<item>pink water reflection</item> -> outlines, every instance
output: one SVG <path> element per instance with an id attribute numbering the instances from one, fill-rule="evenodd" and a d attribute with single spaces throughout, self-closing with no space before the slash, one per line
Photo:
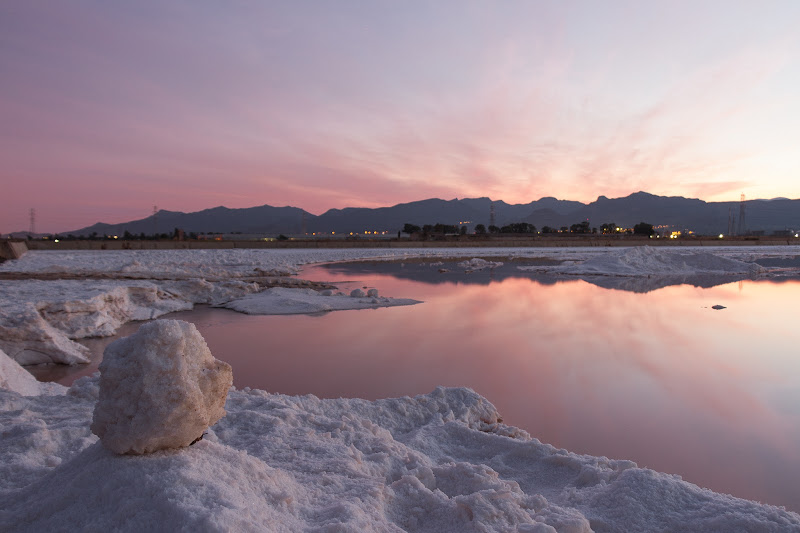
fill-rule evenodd
<path id="1" fill-rule="evenodd" d="M 409 307 L 331 313 L 321 316 L 254 317 L 223 310 L 203 309 L 171 315 L 195 322 L 215 356 L 233 364 L 236 387 L 258 387 L 277 393 L 372 399 L 426 393 L 438 385 L 471 387 L 493 401 L 508 423 L 524 428 L 540 440 L 581 453 L 636 460 L 639 465 L 678 474 L 705 487 L 800 510 L 800 362 L 797 356 L 799 336 L 793 305 L 800 295 L 800 283 L 742 282 L 704 289 L 678 285 L 643 294 L 601 288 L 581 280 L 544 285 L 528 279 L 511 278 L 489 284 L 427 284 L 374 274 L 352 286 L 375 286 L 385 295 L 418 298 L 426 303 Z M 314 269 L 304 277 L 338 280 L 348 277 Z M 710 309 L 716 303 L 728 307 L 720 312 Z"/>

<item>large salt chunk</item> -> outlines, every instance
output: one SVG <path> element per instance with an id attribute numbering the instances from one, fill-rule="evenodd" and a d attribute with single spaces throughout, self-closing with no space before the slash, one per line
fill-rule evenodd
<path id="1" fill-rule="evenodd" d="M 24 369 L 0 349 L 0 387 L 14 391 L 23 396 L 51 395 L 66 394 L 66 388 L 56 383 L 42 383 L 37 381 L 36 378 Z"/>
<path id="2" fill-rule="evenodd" d="M 214 358 L 201 335 L 193 324 L 176 320 L 158 320 L 141 326 L 135 334 L 114 342 L 106 348 L 100 367 L 99 400 L 95 408 L 91 429 L 109 449 L 120 454 L 143 454 L 162 449 L 185 447 L 201 437 L 205 430 L 225 415 L 224 406 L 229 388 L 232 384 L 231 366 Z"/>

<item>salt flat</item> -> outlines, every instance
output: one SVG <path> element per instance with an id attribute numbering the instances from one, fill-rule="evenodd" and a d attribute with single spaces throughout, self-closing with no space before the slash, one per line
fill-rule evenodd
<path id="1" fill-rule="evenodd" d="M 670 275 L 675 261 L 701 272 L 703 264 L 719 276 L 735 273 L 770 277 L 781 273 L 751 265 L 758 257 L 795 257 L 794 247 L 738 248 L 706 250 L 679 249 L 690 261 L 663 250 L 631 258 L 626 249 L 284 250 L 77 252 L 30 252 L 21 260 L 0 265 L 0 272 L 81 272 L 87 279 L 54 281 L 9 280 L 0 282 L 0 361 L 0 420 L 4 442 L 0 450 L 0 530 L 29 531 L 56 530 L 349 531 L 359 529 L 367 531 L 800 531 L 800 516 L 782 509 L 718 494 L 627 461 L 573 454 L 539 442 L 520 429 L 505 425 L 491 402 L 466 388 L 439 388 L 427 395 L 370 402 L 356 399 L 323 400 L 313 396 L 289 397 L 256 390 L 230 390 L 226 406 L 227 414 L 193 447 L 138 457 L 116 456 L 101 446 L 89 429 L 97 394 L 97 378 L 83 378 L 69 388 L 38 383 L 14 362 L 6 348 L 57 360 L 71 351 L 73 339 L 113 333 L 124 321 L 151 318 L 199 303 L 222 305 L 262 293 L 247 277 L 254 275 L 287 276 L 304 264 L 361 259 L 530 257 L 558 259 L 551 272 L 558 275 L 585 270 L 608 277 Z M 93 280 L 97 273 L 135 275 L 142 279 Z M 627 268 L 636 261 L 650 268 Z"/>

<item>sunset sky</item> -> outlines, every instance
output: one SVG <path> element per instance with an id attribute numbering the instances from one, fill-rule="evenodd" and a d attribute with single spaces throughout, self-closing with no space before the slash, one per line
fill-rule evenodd
<path id="1" fill-rule="evenodd" d="M 29 210 L 35 207 L 38 232 L 68 231 L 99 222 L 120 222 L 147 217 L 154 207 L 187 212 L 217 206 L 293 205 L 318 214 L 331 207 L 377 207 L 434 197 L 446 199 L 485 196 L 521 204 L 547 196 L 589 202 L 601 195 L 617 197 L 640 191 L 715 201 L 800 196 L 800 1 L 459 1 L 148 1 L 135 2 L 8 0 L 0 6 L 0 232 L 27 230 Z"/>

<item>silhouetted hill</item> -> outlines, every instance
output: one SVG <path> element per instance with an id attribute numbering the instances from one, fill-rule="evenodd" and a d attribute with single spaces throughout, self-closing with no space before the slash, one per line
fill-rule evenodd
<path id="1" fill-rule="evenodd" d="M 95 232 L 99 235 L 107 234 L 122 235 L 126 231 L 136 234 L 172 233 L 176 227 L 186 232 L 207 233 L 231 233 L 235 232 L 248 233 L 301 233 L 304 213 L 308 227 L 316 216 L 294 207 L 274 207 L 266 205 L 251 208 L 233 209 L 218 207 L 192 213 L 185 213 L 162 210 L 144 219 L 118 224 L 108 224 L 100 223 L 68 233 L 80 236 L 87 236 Z"/>
<path id="2" fill-rule="evenodd" d="M 305 228 L 306 232 L 362 233 L 366 231 L 385 231 L 396 233 L 407 223 L 419 225 L 442 223 L 454 225 L 466 221 L 471 232 L 477 224 L 490 225 L 490 207 L 494 204 L 495 224 L 501 226 L 516 222 L 528 222 L 540 229 L 544 226 L 559 228 L 589 219 L 590 228 L 613 222 L 622 227 L 631 227 L 640 222 L 692 230 L 699 234 L 727 233 L 729 214 L 735 216 L 734 228 L 739 229 L 740 202 L 708 202 L 680 197 L 662 197 L 643 192 L 638 192 L 625 197 L 612 199 L 602 196 L 589 204 L 546 197 L 527 204 L 510 204 L 485 198 L 443 200 L 431 199 L 399 204 L 389 207 L 331 209 L 317 216 L 295 207 L 275 207 L 267 205 L 242 209 L 218 207 L 193 213 L 160 211 L 154 216 L 121 224 L 98 224 L 67 233 L 86 237 L 92 233 L 121 235 L 126 231 L 136 234 L 170 233 L 176 228 L 195 233 L 298 234 Z M 769 233 L 777 230 L 800 229 L 800 200 L 779 199 L 746 201 L 744 230 L 760 230 Z"/>
<path id="3" fill-rule="evenodd" d="M 734 228 L 739 229 L 740 202 L 708 202 L 680 197 L 662 197 L 643 192 L 638 192 L 623 198 L 610 199 L 601 195 L 596 201 L 567 213 L 556 213 L 551 210 L 536 210 L 523 220 L 540 228 L 546 225 L 557 228 L 571 225 L 584 220 L 589 220 L 592 227 L 598 227 L 605 223 L 614 223 L 623 227 L 631 227 L 640 222 L 670 226 L 678 230 L 689 229 L 699 234 L 727 233 L 729 214 L 734 217 Z M 768 233 L 789 228 L 800 229 L 800 200 L 752 200 L 745 203 L 745 230 L 760 230 Z"/>
<path id="4" fill-rule="evenodd" d="M 361 208 L 332 209 L 315 218 L 312 231 L 329 232 L 399 231 L 406 223 L 420 225 L 441 223 L 446 224 L 456 224 L 466 221 L 472 230 L 478 223 L 489 227 L 491 199 L 483 197 L 475 199 L 455 199 L 451 200 L 429 199 L 374 209 Z M 540 205 L 547 205 L 562 213 L 566 213 L 584 204 L 572 201 L 563 201 L 552 198 L 544 198 L 528 204 L 508 204 L 502 201 L 494 201 L 496 225 L 501 226 L 509 223 L 521 221 Z"/>
<path id="5" fill-rule="evenodd" d="M 405 223 L 420 224 L 434 224 L 438 222 L 450 224 L 473 219 L 479 214 L 474 208 L 464 204 L 459 200 L 428 199 L 420 201 L 373 209 L 361 208 L 332 209 L 319 216 L 315 223 L 315 231 L 357 232 L 372 231 L 390 231 L 395 232 L 402 228 Z"/>
<path id="6" fill-rule="evenodd" d="M 659 225 L 682 226 L 693 228 L 699 223 L 704 227 L 715 224 L 719 217 L 717 213 L 707 210 L 708 204 L 700 200 L 677 197 L 662 197 L 642 192 L 638 192 L 623 198 L 610 199 L 601 195 L 596 201 L 578 208 L 570 213 L 555 215 L 551 212 L 534 212 L 524 220 L 539 227 L 546 225 L 553 227 L 569 226 L 583 220 L 589 220 L 591 226 L 598 227 L 602 224 L 613 222 L 622 227 L 630 227 L 642 221 Z M 727 210 L 723 223 L 727 226 Z"/>

